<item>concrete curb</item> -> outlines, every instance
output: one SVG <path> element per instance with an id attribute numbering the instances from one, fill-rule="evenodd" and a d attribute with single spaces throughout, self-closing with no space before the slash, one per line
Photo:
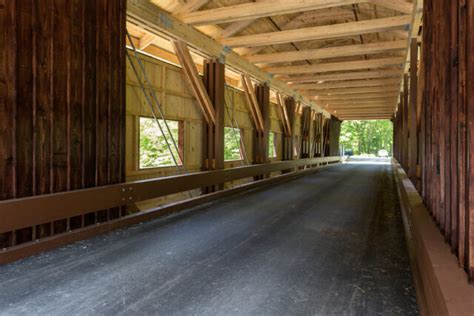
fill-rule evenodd
<path id="1" fill-rule="evenodd" d="M 417 294 L 417 298 L 421 315 L 474 315 L 474 286 L 468 284 L 468 277 L 464 270 L 458 266 L 457 259 L 444 239 L 430 215 L 428 210 L 424 205 L 421 197 L 401 166 L 397 161 L 393 160 L 392 165 L 397 185 L 406 235 L 407 244 L 411 262 Z"/>

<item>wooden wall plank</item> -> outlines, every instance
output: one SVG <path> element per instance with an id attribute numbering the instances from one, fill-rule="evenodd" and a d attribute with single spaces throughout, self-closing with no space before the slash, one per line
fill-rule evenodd
<path id="1" fill-rule="evenodd" d="M 2 0 L 0 7 L 0 175 L 0 200 L 9 199 L 16 197 L 16 145 L 15 141 L 16 123 L 15 118 L 17 109 L 16 102 L 16 82 L 15 78 L 16 68 L 16 17 L 15 13 L 16 5 L 16 1 L 10 1 Z"/>
<path id="2" fill-rule="evenodd" d="M 38 66 L 36 72 L 35 84 L 37 92 L 35 96 L 36 100 L 35 145 L 35 180 L 35 194 L 42 194 L 51 193 L 51 178 L 52 144 L 51 140 L 52 122 L 51 95 L 50 93 L 52 85 L 51 79 L 52 69 L 52 34 L 51 30 L 52 14 L 52 1 L 46 1 L 41 5 L 34 6 L 35 10 L 35 15 L 38 17 L 42 16 L 44 19 L 36 19 L 36 38 L 35 42 L 36 62 Z"/>
<path id="3" fill-rule="evenodd" d="M 418 70 L 418 42 L 417 38 L 413 38 L 411 42 L 410 51 L 411 56 L 410 59 L 410 88 L 409 111 L 409 130 L 410 135 L 409 142 L 409 155 L 410 159 L 409 164 L 409 176 L 412 182 L 416 184 L 417 180 L 417 172 L 418 150 L 418 145 L 417 110 L 417 88 L 418 80 L 417 76 Z"/>
<path id="4" fill-rule="evenodd" d="M 124 180 L 124 150 L 125 84 L 124 69 L 126 1 L 41 0 L 32 2 L 25 0 L 0 0 L 0 38 L 0 139 L 0 200 L 75 189 L 100 184 L 116 183 Z M 66 218 L 60 221 L 23 229 L 10 235 L 9 245 L 44 237 L 54 232 L 58 233 L 70 228 L 71 220 Z M 79 228 L 82 224 L 82 217 L 73 222 Z M 4 246 L 5 238 L 5 233 L 0 238 L 0 246 Z M 96 160 L 98 152 L 102 154 L 100 165 Z M 98 73 L 102 81 L 96 80 Z"/>
<path id="5" fill-rule="evenodd" d="M 98 29 L 97 6 L 94 1 L 84 1 L 85 11 L 88 15 L 88 19 L 84 21 L 83 39 L 84 43 L 83 52 L 84 58 L 82 63 L 83 75 L 83 91 L 82 98 L 84 107 L 82 115 L 83 121 L 82 125 L 83 133 L 82 137 L 83 147 L 82 159 L 83 187 L 92 187 L 97 185 L 96 168 L 97 170 L 96 152 L 97 134 L 96 136 L 97 114 L 97 103 L 96 99 L 97 83 L 97 75 L 96 71 L 97 65 L 97 60 L 96 55 L 98 48 L 98 42 L 96 38 Z"/>
<path id="6" fill-rule="evenodd" d="M 33 194 L 33 124 L 34 107 L 33 90 L 34 83 L 33 70 L 33 60 L 30 55 L 33 50 L 33 40 L 32 42 L 33 26 L 32 11 L 33 7 L 29 0 L 21 0 L 16 3 L 16 12 L 17 16 L 16 25 L 16 29 L 17 43 L 21 43 L 21 46 L 16 49 L 16 66 L 17 96 L 16 100 L 17 104 L 16 136 L 17 146 L 16 160 L 17 192 L 18 197 L 29 196 Z"/>
<path id="7" fill-rule="evenodd" d="M 466 10 L 467 24 L 466 29 L 471 31 L 468 33 L 467 46 L 467 102 L 469 122 L 468 121 L 469 131 L 469 189 L 468 193 L 469 201 L 468 221 L 467 230 L 467 269 L 471 282 L 474 281 L 474 167 L 474 93 L 474 35 L 472 31 L 474 28 L 474 5 L 473 1 L 468 1 Z"/>
<path id="8" fill-rule="evenodd" d="M 70 42 L 70 83 L 68 121 L 68 140 L 69 144 L 68 174 L 68 190 L 79 189 L 83 187 L 83 174 L 82 170 L 83 148 L 83 128 L 83 109 L 84 105 L 82 96 L 83 92 L 83 87 L 85 76 L 83 73 L 83 45 L 82 40 L 83 38 L 85 6 L 85 2 L 81 0 L 74 0 L 69 1 L 70 19 L 71 17 L 70 32 L 71 37 Z"/>
<path id="9" fill-rule="evenodd" d="M 17 108 L 16 97 L 16 46 L 17 42 L 16 37 L 16 2 L 1 0 L 0 3 L 0 176 L 0 200 L 16 198 L 16 122 L 15 120 Z M 4 248 L 13 245 L 15 241 L 13 232 L 5 234 L 0 234 L 0 248 Z"/>
<path id="10" fill-rule="evenodd" d="M 110 34 L 110 24 L 108 2 L 107 0 L 97 0 L 97 20 L 105 23 L 98 29 L 97 36 L 97 42 L 102 43 L 96 52 L 97 54 L 97 102 L 96 133 L 97 135 L 96 144 L 97 178 L 97 185 L 103 185 L 108 183 L 110 174 L 109 152 L 110 144 L 109 137 L 110 129 L 110 76 L 108 71 L 110 62 L 109 57 L 111 50 L 109 38 Z"/>
<path id="11" fill-rule="evenodd" d="M 458 109 L 458 62 L 459 56 L 458 51 L 459 47 L 458 42 L 458 1 L 452 1 L 450 11 L 451 26 L 450 33 L 451 40 L 450 51 L 450 97 L 448 109 L 449 109 L 448 117 L 450 121 L 450 132 L 449 136 L 450 140 L 450 165 L 448 170 L 451 178 L 449 190 L 450 190 L 450 203 L 451 215 L 450 240 L 449 240 L 453 253 L 457 252 L 458 234 L 457 235 L 458 227 L 458 160 L 457 162 L 458 150 L 457 136 L 458 130 L 458 117 L 457 113 Z"/>
<path id="12" fill-rule="evenodd" d="M 458 194 L 459 198 L 458 205 L 458 221 L 459 225 L 458 238 L 458 249 L 457 253 L 460 266 L 464 267 L 466 262 L 465 249 L 466 251 L 466 240 L 465 236 L 467 205 L 466 193 L 467 183 L 466 173 L 468 169 L 467 163 L 467 131 L 466 120 L 467 110 L 466 106 L 467 102 L 467 88 L 466 84 L 467 72 L 466 66 L 467 62 L 467 40 L 468 32 L 466 20 L 466 0 L 459 0 L 459 17 L 459 29 L 458 33 L 459 37 L 459 65 L 458 82 L 459 86 L 458 113 Z"/>
<path id="13" fill-rule="evenodd" d="M 424 6 L 423 30 L 430 30 L 423 32 L 421 78 L 422 88 L 418 112 L 419 138 L 420 144 L 419 149 L 421 169 L 421 193 L 425 203 L 453 251 L 457 254 L 460 266 L 466 270 L 471 281 L 474 280 L 474 167 L 474 101 L 472 95 L 474 88 L 474 60 L 472 56 L 474 39 L 472 31 L 473 25 L 474 2 L 466 0 L 457 0 L 453 1 L 425 1 Z M 397 157 L 407 169 L 403 152 L 407 138 L 396 136 L 396 149 Z M 400 121 L 397 117 L 404 117 L 405 98 L 403 98 L 395 119 L 395 135 L 404 129 L 404 120 Z"/>
<path id="14" fill-rule="evenodd" d="M 65 1 L 59 0 L 53 0 L 53 52 L 52 56 L 53 70 L 52 77 L 53 83 L 52 100 L 53 138 L 53 185 L 53 191 L 58 192 L 67 190 L 68 186 L 68 166 L 69 156 L 68 139 L 67 134 L 69 133 L 68 126 L 68 115 L 70 105 L 69 101 L 70 59 L 70 12 Z"/>

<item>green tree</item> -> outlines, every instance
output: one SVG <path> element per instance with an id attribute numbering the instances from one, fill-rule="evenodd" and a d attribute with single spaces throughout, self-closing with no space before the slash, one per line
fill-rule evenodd
<path id="1" fill-rule="evenodd" d="M 238 160 L 242 159 L 241 150 L 241 140 L 240 129 L 234 128 L 225 127 L 224 132 L 224 160 L 228 161 L 233 160 Z"/>
<path id="2" fill-rule="evenodd" d="M 275 134 L 272 132 L 269 133 L 268 142 L 268 156 L 271 158 L 276 157 L 275 140 Z"/>
<path id="3" fill-rule="evenodd" d="M 347 150 L 352 150 L 355 155 L 377 155 L 378 151 L 383 149 L 388 151 L 391 156 L 392 151 L 393 137 L 393 124 L 388 120 L 374 120 L 370 121 L 364 120 L 362 121 L 345 121 L 342 123 L 341 130 L 340 144 Z"/>
<path id="4" fill-rule="evenodd" d="M 140 117 L 140 128 L 139 151 L 139 162 L 140 168 L 151 168 L 169 166 L 175 166 L 174 161 L 166 143 L 164 135 L 161 132 L 154 118 Z M 179 131 L 179 121 L 167 120 L 167 122 L 174 140 L 178 143 Z M 178 163 L 181 164 L 178 154 L 173 145 L 171 138 L 168 134 L 163 120 L 158 120 L 165 133 L 169 143 L 171 146 L 173 154 Z"/>

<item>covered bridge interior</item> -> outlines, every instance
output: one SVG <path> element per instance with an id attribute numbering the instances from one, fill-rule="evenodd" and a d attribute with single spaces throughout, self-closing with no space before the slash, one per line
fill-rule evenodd
<path id="1" fill-rule="evenodd" d="M 474 0 L 395 0 L 0 0 L 0 288 L 0 314 L 69 314 L 329 315 L 474 315 L 474 155 L 473 46 Z M 340 147 L 341 123 L 354 120 L 390 120 L 393 125 L 393 157 L 382 159 L 347 159 Z"/>

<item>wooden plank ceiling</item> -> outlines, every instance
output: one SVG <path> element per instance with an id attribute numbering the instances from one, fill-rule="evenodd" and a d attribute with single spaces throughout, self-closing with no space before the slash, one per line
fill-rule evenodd
<path id="1" fill-rule="evenodd" d="M 278 0 L 151 0 L 155 5 L 222 44 L 298 91 L 303 95 L 340 119 L 388 119 L 392 117 L 397 104 L 411 37 L 417 35 L 417 15 L 420 10 L 418 0 L 304 0 L 300 1 Z M 165 55 L 173 62 L 173 51 L 169 43 L 130 24 L 129 31 L 136 40 L 140 48 L 153 54 Z"/>

